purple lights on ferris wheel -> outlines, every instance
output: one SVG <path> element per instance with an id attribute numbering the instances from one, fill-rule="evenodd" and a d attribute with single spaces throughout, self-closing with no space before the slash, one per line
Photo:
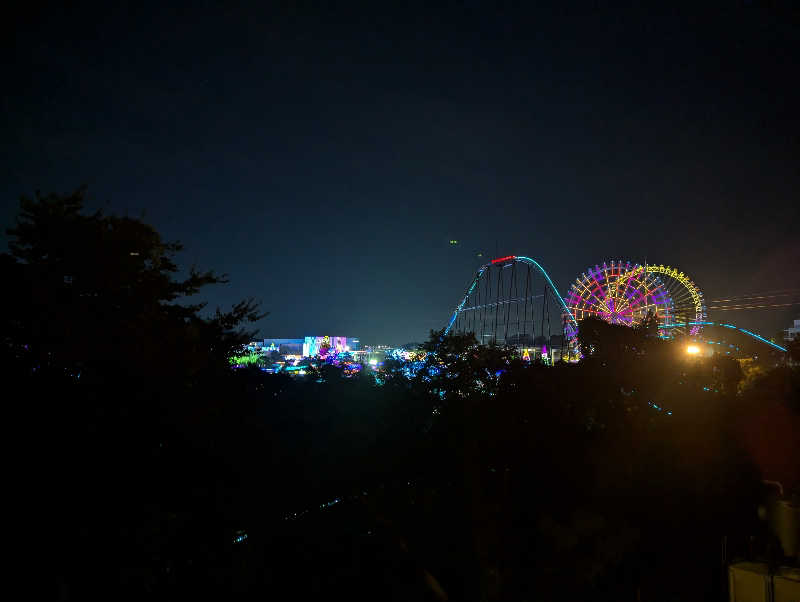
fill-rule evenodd
<path id="1" fill-rule="evenodd" d="M 705 309 L 699 289 L 679 270 L 661 265 L 642 265 L 630 262 L 613 261 L 591 266 L 572 285 L 567 295 L 567 305 L 577 321 L 592 316 L 612 323 L 635 326 L 651 315 L 656 318 L 660 335 L 667 336 L 676 331 L 671 329 L 672 325 L 679 322 L 684 324 L 693 323 L 688 333 L 697 334 L 701 326 L 695 325 L 705 317 Z"/>

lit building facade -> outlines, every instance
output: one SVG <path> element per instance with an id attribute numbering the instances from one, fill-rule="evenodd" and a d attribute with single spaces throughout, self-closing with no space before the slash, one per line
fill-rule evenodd
<path id="1" fill-rule="evenodd" d="M 800 319 L 795 319 L 793 327 L 791 327 L 785 330 L 785 337 L 784 337 L 786 341 L 793 341 L 800 337 Z"/>
<path id="2" fill-rule="evenodd" d="M 324 335 L 326 336 L 308 336 L 304 338 L 302 354 L 305 357 L 328 356 L 326 355 L 348 352 L 358 351 L 359 347 L 359 340 L 353 337 L 335 336 Z"/>
<path id="3" fill-rule="evenodd" d="M 248 343 L 248 351 L 261 353 L 266 356 L 274 352 L 284 356 L 309 357 L 325 356 L 331 354 L 337 354 L 347 352 L 356 352 L 360 350 L 360 340 L 356 337 L 332 336 L 307 336 L 303 338 L 291 339 L 268 338 Z"/>
<path id="4" fill-rule="evenodd" d="M 251 342 L 248 347 L 265 355 L 276 352 L 282 355 L 302 355 L 304 339 L 287 339 L 269 338 L 259 341 Z"/>

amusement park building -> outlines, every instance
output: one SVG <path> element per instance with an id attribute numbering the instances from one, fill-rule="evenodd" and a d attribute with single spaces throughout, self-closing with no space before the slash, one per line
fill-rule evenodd
<path id="1" fill-rule="evenodd" d="M 266 353 L 276 352 L 282 355 L 302 355 L 302 352 L 304 339 L 288 339 L 268 338 L 260 341 L 251 342 L 248 346 L 254 350 Z"/>
<path id="2" fill-rule="evenodd" d="M 789 328 L 785 330 L 785 337 L 784 337 L 786 341 L 793 341 L 799 337 L 800 337 L 800 319 L 794 319 L 794 326 Z"/>
<path id="3" fill-rule="evenodd" d="M 306 336 L 303 345 L 303 357 L 313 357 L 327 354 L 326 348 L 332 352 L 339 353 L 357 351 L 360 343 L 358 339 L 353 337 L 333 336 Z"/>
<path id="4" fill-rule="evenodd" d="M 266 353 L 276 352 L 282 355 L 293 355 L 307 357 L 313 357 L 319 355 L 321 349 L 327 347 L 337 352 L 356 351 L 360 350 L 360 340 L 356 337 L 330 336 L 307 336 L 303 338 L 291 339 L 267 338 L 260 341 L 251 342 L 248 347 L 255 351 Z"/>

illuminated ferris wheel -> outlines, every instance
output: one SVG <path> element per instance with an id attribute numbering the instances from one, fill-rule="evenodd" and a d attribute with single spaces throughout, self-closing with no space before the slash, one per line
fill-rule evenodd
<path id="1" fill-rule="evenodd" d="M 703 326 L 692 322 L 704 322 L 707 317 L 706 307 L 702 292 L 688 276 L 678 269 L 662 265 L 645 265 L 638 268 L 658 277 L 664 290 L 668 293 L 672 303 L 671 314 L 673 328 L 661 334 L 665 336 L 673 336 L 678 333 L 696 335 Z"/>
<path id="2" fill-rule="evenodd" d="M 661 336 L 673 336 L 681 332 L 696 334 L 701 326 L 689 324 L 693 322 L 702 322 L 705 318 L 705 308 L 701 293 L 691 280 L 678 270 L 661 265 L 657 266 L 633 264 L 629 262 L 613 261 L 590 268 L 574 282 L 566 297 L 566 303 L 576 320 L 592 317 L 597 317 L 610 323 L 634 326 L 640 324 L 650 313 L 656 318 Z"/>
<path id="3" fill-rule="evenodd" d="M 598 317 L 610 323 L 636 327 L 651 312 L 661 325 L 671 324 L 672 302 L 669 294 L 657 274 L 652 274 L 635 264 L 612 261 L 590 268 L 574 282 L 566 298 L 566 303 L 576 320 L 592 317 Z"/>

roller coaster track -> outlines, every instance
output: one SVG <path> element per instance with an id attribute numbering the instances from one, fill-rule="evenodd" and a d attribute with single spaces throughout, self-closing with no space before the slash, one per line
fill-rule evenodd
<path id="1" fill-rule="evenodd" d="M 698 322 L 678 323 L 668 325 L 667 328 L 677 327 L 692 326 L 696 325 L 701 326 L 715 326 L 722 327 L 738 331 L 770 346 L 782 352 L 786 352 L 787 349 L 751 331 L 732 325 L 734 324 L 706 321 L 696 321 Z"/>
<path id="2" fill-rule="evenodd" d="M 494 266 L 504 269 L 519 263 L 536 269 L 547 283 L 546 287 L 558 302 L 563 313 L 563 326 L 574 334 L 578 329 L 577 320 L 558 291 L 546 270 L 534 259 L 524 256 L 509 255 L 495 259 L 479 268 L 460 302 L 456 307 L 442 335 L 447 335 L 462 312 L 471 312 L 490 307 L 522 302 L 526 297 L 499 299 L 492 302 L 465 307 L 468 301 L 486 272 Z M 753 332 L 729 323 L 701 320 L 678 322 L 659 326 L 662 328 L 672 328 L 716 326 L 737 331 L 782 352 L 787 352 L 786 348 Z M 637 270 L 644 270 L 672 277 L 685 286 L 691 295 L 692 303 L 698 311 L 704 311 L 702 295 L 694 284 L 683 273 L 668 267 L 647 265 L 646 267 L 637 266 Z"/>
<path id="3" fill-rule="evenodd" d="M 572 313 L 559 293 L 548 273 L 536 260 L 528 257 L 512 255 L 495 259 L 481 267 L 477 272 L 461 301 L 455 309 L 444 332 L 444 335 L 448 334 L 460 313 L 465 310 L 465 304 L 476 287 L 483 274 L 493 265 L 500 264 L 510 264 L 514 262 L 518 262 L 536 268 L 541 274 L 547 282 L 553 295 L 559 302 L 570 325 L 577 331 L 577 322 Z"/>

